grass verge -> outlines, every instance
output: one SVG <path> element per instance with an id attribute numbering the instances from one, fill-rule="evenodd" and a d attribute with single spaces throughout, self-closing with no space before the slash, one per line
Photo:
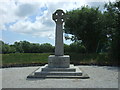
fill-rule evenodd
<path id="1" fill-rule="evenodd" d="M 43 64 L 41 65 L 48 63 L 48 56 L 52 53 L 11 53 L 9 54 L 2 54 L 2 66 L 17 65 L 22 65 L 29 64 L 27 65 L 32 64 Z M 86 64 L 89 65 L 87 64 L 92 65 L 112 65 L 112 61 L 108 58 L 108 54 L 107 53 L 95 54 L 97 53 L 92 54 L 88 54 L 72 53 L 65 53 L 70 55 L 70 59 L 71 63 L 76 64 L 84 64 L 84 65 Z"/>

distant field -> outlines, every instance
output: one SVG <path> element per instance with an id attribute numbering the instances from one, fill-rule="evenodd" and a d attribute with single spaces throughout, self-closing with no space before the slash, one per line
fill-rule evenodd
<path id="1" fill-rule="evenodd" d="M 49 53 L 12 53 L 8 54 L 2 54 L 2 63 L 3 67 L 5 65 L 20 64 L 36 64 L 36 63 L 40 64 L 44 64 L 48 62 L 48 56 L 51 54 Z M 71 63 L 78 64 L 96 64 L 107 65 L 111 64 L 109 58 L 108 60 L 107 54 L 87 54 L 71 53 L 66 53 L 69 54 L 71 59 L 70 58 Z"/>
<path id="2" fill-rule="evenodd" d="M 47 59 L 49 55 L 49 53 L 12 53 L 8 54 L 3 54 L 2 57 L 2 63 L 3 65 L 10 64 L 23 64 L 36 63 L 47 63 Z"/>

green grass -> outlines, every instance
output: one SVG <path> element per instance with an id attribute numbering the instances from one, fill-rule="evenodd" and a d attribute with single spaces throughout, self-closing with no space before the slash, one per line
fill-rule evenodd
<path id="1" fill-rule="evenodd" d="M 20 64 L 27 64 L 38 63 L 43 64 L 48 63 L 48 56 L 51 54 L 49 53 L 12 53 L 8 54 L 2 54 L 2 64 L 5 65 Z M 71 53 L 66 53 L 70 55 L 70 59 L 71 63 L 78 64 L 100 64 L 107 65 L 111 64 L 111 61 L 109 59 L 107 54 L 106 53 L 96 54 L 87 54 Z"/>
<path id="2" fill-rule="evenodd" d="M 106 53 L 98 54 L 94 53 L 90 54 L 85 54 L 73 53 L 69 53 L 69 54 L 71 57 L 71 62 L 78 64 L 102 64 L 100 65 L 104 64 L 102 65 L 106 64 L 110 64 L 110 61 L 107 54 Z"/>
<path id="3" fill-rule="evenodd" d="M 3 54 L 2 57 L 2 63 L 3 65 L 10 64 L 24 64 L 37 63 L 47 63 L 47 58 L 48 60 L 49 53 L 13 53 L 9 54 Z"/>

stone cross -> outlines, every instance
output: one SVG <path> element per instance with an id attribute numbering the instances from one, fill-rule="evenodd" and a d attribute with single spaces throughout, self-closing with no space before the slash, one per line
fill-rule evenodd
<path id="1" fill-rule="evenodd" d="M 63 56 L 64 54 L 64 50 L 63 37 L 63 23 L 65 20 L 65 12 L 64 14 L 63 10 L 57 9 L 59 10 L 56 10 L 55 14 L 54 12 L 52 17 L 56 24 L 56 30 L 55 43 L 55 56 Z"/>

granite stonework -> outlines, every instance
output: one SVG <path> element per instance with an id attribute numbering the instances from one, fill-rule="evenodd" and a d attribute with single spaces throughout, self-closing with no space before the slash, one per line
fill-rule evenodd
<path id="1" fill-rule="evenodd" d="M 63 10 L 59 10 L 61 9 L 57 10 L 55 11 L 57 12 L 53 13 L 52 17 L 56 24 L 56 30 L 55 45 L 55 55 L 50 55 L 48 58 L 48 64 L 44 66 L 39 68 L 28 76 L 27 78 L 89 78 L 89 76 L 82 71 L 77 67 L 71 64 L 70 63 L 70 56 L 68 55 L 64 55 L 64 49 L 63 45 L 64 47 L 63 38 L 63 23 L 65 20 L 65 12 L 64 14 Z"/>
<path id="2" fill-rule="evenodd" d="M 69 55 L 65 55 L 61 56 L 50 55 L 48 58 L 48 67 L 51 68 L 69 68 L 70 64 L 70 56 Z"/>
<path id="3" fill-rule="evenodd" d="M 71 64 L 69 68 L 49 68 L 47 64 L 44 66 L 43 66 L 30 74 L 27 78 L 45 78 L 43 79 L 47 78 L 51 78 L 62 79 L 60 78 L 64 79 L 62 78 L 76 79 L 74 78 L 79 79 L 88 79 L 89 77 L 86 73 L 82 72 L 78 67 Z"/>
<path id="4" fill-rule="evenodd" d="M 52 18 L 55 22 L 56 24 L 56 28 L 55 43 L 55 55 L 50 55 L 48 58 L 48 67 L 53 68 L 69 68 L 70 63 L 70 59 L 69 55 L 64 55 L 64 49 L 63 45 L 64 47 L 63 38 L 63 23 L 65 19 L 65 12 L 64 14 L 63 10 L 57 10 L 55 11 L 57 12 L 53 13 Z"/>
<path id="5" fill-rule="evenodd" d="M 52 18 L 55 22 L 56 24 L 56 31 L 55 35 L 56 33 L 55 38 L 55 56 L 63 56 L 64 54 L 64 49 L 63 36 L 63 23 L 65 19 L 65 12 L 64 14 L 63 10 L 57 10 L 55 11 L 57 12 L 53 13 Z"/>

